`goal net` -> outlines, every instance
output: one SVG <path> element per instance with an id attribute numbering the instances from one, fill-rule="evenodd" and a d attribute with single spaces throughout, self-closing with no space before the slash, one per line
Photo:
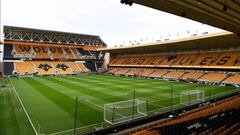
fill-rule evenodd
<path id="1" fill-rule="evenodd" d="M 204 97 L 205 95 L 204 91 L 200 90 L 193 90 L 191 91 L 185 91 L 180 93 L 180 103 L 183 105 L 189 106 L 194 104 L 199 103 L 204 101 Z"/>
<path id="2" fill-rule="evenodd" d="M 147 103 L 148 102 L 137 99 L 124 101 L 118 102 L 105 104 L 104 107 L 104 120 L 107 122 L 111 124 L 115 124 L 123 122 L 132 120 L 133 119 L 142 117 L 147 116 Z"/>

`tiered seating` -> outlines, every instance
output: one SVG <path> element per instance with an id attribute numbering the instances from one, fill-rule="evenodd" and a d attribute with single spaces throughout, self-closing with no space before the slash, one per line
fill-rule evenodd
<path id="1" fill-rule="evenodd" d="M 177 61 L 172 64 L 176 66 L 185 65 L 191 65 L 196 59 L 198 55 L 199 54 L 181 54 L 177 60 L 175 60 Z"/>
<path id="2" fill-rule="evenodd" d="M 126 60 L 124 58 L 126 57 L 123 56 L 113 56 L 109 57 L 111 58 L 109 65 L 113 64 L 114 65 L 118 65 L 122 63 L 123 62 L 119 62 L 122 60 Z"/>
<path id="3" fill-rule="evenodd" d="M 133 69 L 131 70 L 125 74 L 128 75 L 133 75 L 131 76 L 136 75 L 140 75 L 138 74 L 142 71 L 137 69 Z"/>
<path id="4" fill-rule="evenodd" d="M 84 72 L 89 72 L 89 69 L 82 63 L 68 62 L 50 61 L 46 61 L 45 59 L 49 59 L 49 60 L 53 58 L 56 59 L 81 59 L 81 57 L 77 49 L 75 48 L 66 48 L 56 47 L 36 46 L 17 46 L 16 44 L 15 49 L 15 53 L 12 53 L 17 57 L 28 57 L 37 58 L 37 61 L 31 62 L 16 62 L 16 71 L 20 74 L 26 74 L 24 73 L 32 74 L 37 72 L 41 75 L 63 74 L 70 74 Z M 45 60 L 43 62 L 42 59 L 44 59 Z"/>
<path id="5" fill-rule="evenodd" d="M 110 65 L 126 65 L 124 66 L 129 65 L 160 65 L 158 64 L 165 60 L 165 64 L 167 64 L 168 60 L 167 61 L 166 56 L 162 55 L 158 56 L 119 56 L 115 57 L 111 60 Z"/>
<path id="6" fill-rule="evenodd" d="M 76 59 L 81 59 L 81 55 L 80 54 L 76 48 L 67 48 L 55 47 L 37 46 L 23 46 L 15 45 L 15 54 L 18 54 L 16 57 L 24 57 L 27 55 L 25 54 L 32 55 L 31 57 L 36 58 L 58 58 L 63 59 L 61 58 Z M 22 56 L 20 55 L 19 54 L 22 54 Z M 30 57 L 29 55 L 28 57 Z"/>
<path id="7" fill-rule="evenodd" d="M 134 75 L 138 76 L 151 77 L 157 77 L 168 78 L 181 79 L 193 81 L 193 80 L 198 81 L 218 82 L 219 82 L 240 84 L 240 74 L 238 74 L 230 76 L 229 74 L 225 73 L 210 72 L 208 73 L 192 71 L 193 72 L 187 71 L 178 71 L 180 70 L 173 71 L 169 71 L 162 69 L 157 70 L 149 69 L 138 69 L 120 68 L 114 68 L 110 70 L 107 72 L 118 75 L 120 74 L 123 75 L 129 75 L 133 76 Z"/>
<path id="8" fill-rule="evenodd" d="M 232 52 L 214 52 L 202 53 L 182 54 L 173 54 L 145 56 L 139 55 L 121 56 L 113 56 L 110 61 L 110 66 L 132 66 L 137 67 L 135 66 L 144 67 L 148 66 L 151 67 L 156 67 L 154 66 L 161 67 L 184 67 L 184 66 L 188 67 L 197 68 L 209 66 L 211 68 L 215 68 L 217 67 L 222 68 L 226 68 L 226 66 L 228 66 L 227 68 L 231 68 L 231 66 L 240 66 L 240 53 L 239 51 L 236 51 Z"/>
<path id="9" fill-rule="evenodd" d="M 165 70 L 157 70 L 155 71 L 148 76 L 151 77 L 161 77 L 167 73 L 169 72 Z"/>
<path id="10" fill-rule="evenodd" d="M 206 135 L 210 134 L 212 135 L 219 134 L 226 135 L 231 134 L 235 134 L 239 133 L 240 121 L 239 113 L 240 111 L 240 99 L 239 95 L 235 95 L 237 96 L 230 97 L 230 98 L 219 101 L 214 104 L 204 107 L 195 109 L 181 114 L 176 118 L 172 119 L 173 118 L 169 118 L 157 121 L 152 124 L 147 125 L 144 127 L 137 128 L 129 132 L 128 132 L 124 134 L 141 135 L 152 135 L 169 134 L 173 135 L 178 134 L 189 134 L 196 135 L 194 134 Z M 195 126 L 192 125 L 197 125 Z"/>
<path id="11" fill-rule="evenodd" d="M 228 75 L 223 73 L 208 73 L 206 74 L 199 79 L 200 80 L 211 81 L 216 82 L 220 82 L 224 80 Z"/>
<path id="12" fill-rule="evenodd" d="M 175 61 L 176 63 L 176 61 L 179 57 L 179 55 L 170 55 L 163 57 L 164 56 L 159 56 L 164 60 L 162 62 L 158 63 L 158 65 L 162 65 L 169 66 L 173 64 Z"/>
<path id="13" fill-rule="evenodd" d="M 189 72 L 185 74 L 180 78 L 183 79 L 194 79 L 195 80 L 201 77 L 204 73 L 202 72 Z"/>
<path id="14" fill-rule="evenodd" d="M 117 75 L 122 74 L 125 74 L 130 70 L 126 68 L 127 69 L 120 69 L 114 73 Z"/>
<path id="15" fill-rule="evenodd" d="M 135 64 L 138 58 L 139 59 L 142 57 L 140 56 L 141 57 L 136 56 L 133 56 L 129 57 L 123 58 L 118 61 L 121 62 L 117 64 L 130 65 L 135 65 Z"/>
<path id="16" fill-rule="evenodd" d="M 185 74 L 185 72 L 181 71 L 173 71 L 169 72 L 162 77 L 167 78 L 174 78 L 178 79 L 179 78 Z"/>
<path id="17" fill-rule="evenodd" d="M 228 52 L 222 53 L 218 60 L 215 62 L 210 65 L 212 66 L 232 66 L 236 64 L 236 59 L 240 56 L 239 52 L 235 52 L 237 51 L 233 52 Z"/>
<path id="18" fill-rule="evenodd" d="M 114 68 L 110 70 L 109 73 L 115 74 L 119 69 L 115 68 Z"/>
<path id="19" fill-rule="evenodd" d="M 148 59 L 146 59 L 146 65 L 150 65 L 159 66 L 161 62 L 162 63 L 163 62 L 163 64 L 160 65 L 163 65 L 168 66 L 167 63 L 170 63 L 174 61 L 171 60 L 169 61 L 166 55 L 158 55 L 160 56 L 155 56 L 151 58 L 152 57 L 148 57 Z"/>
<path id="20" fill-rule="evenodd" d="M 32 47 L 30 46 L 23 46 L 15 45 L 16 54 L 32 54 Z"/>
<path id="21" fill-rule="evenodd" d="M 33 62 L 29 61 L 25 61 L 27 62 L 16 62 L 15 64 L 17 72 L 22 75 L 25 75 L 26 73 L 31 74 L 36 73 L 36 70 Z"/>
<path id="22" fill-rule="evenodd" d="M 139 75 L 143 76 L 147 76 L 146 77 L 153 73 L 155 71 L 153 70 L 141 70 L 139 74 Z"/>
<path id="23" fill-rule="evenodd" d="M 56 74 L 57 73 L 52 63 L 48 61 L 36 61 L 35 63 L 36 67 L 39 72 L 40 75 L 49 75 Z"/>
<path id="24" fill-rule="evenodd" d="M 40 75 L 44 75 L 61 74 L 70 74 L 84 72 L 88 72 L 89 70 L 85 67 L 83 63 L 79 63 L 77 64 L 74 62 L 53 61 L 37 61 L 33 62 L 31 61 L 27 61 L 25 62 L 17 62 L 15 63 L 16 67 L 16 71 L 21 75 L 25 75 L 26 73 L 31 74 L 37 73 L 37 71 Z"/>
<path id="25" fill-rule="evenodd" d="M 78 73 L 82 72 L 82 69 L 74 62 L 68 62 L 69 65 L 72 69 L 73 70 Z"/>
<path id="26" fill-rule="evenodd" d="M 198 66 L 208 66 L 215 62 L 220 58 L 221 53 L 200 53 L 202 54 L 198 55 L 196 59 L 191 65 Z"/>
<path id="27" fill-rule="evenodd" d="M 66 58 L 63 51 L 63 48 L 49 47 L 49 51 L 51 52 L 52 57 L 57 59 L 58 58 Z"/>
<path id="28" fill-rule="evenodd" d="M 81 48 L 79 48 L 77 49 L 80 54 L 80 55 L 84 55 L 89 56 L 91 55 L 90 52 L 91 51 L 87 51 Z"/>
<path id="29" fill-rule="evenodd" d="M 82 70 L 82 72 L 89 72 L 89 69 L 82 63 L 77 63 L 78 65 Z"/>
<path id="30" fill-rule="evenodd" d="M 225 80 L 224 79 L 224 83 L 231 83 L 236 84 L 240 84 L 240 74 L 235 74 L 229 77 Z"/>
<path id="31" fill-rule="evenodd" d="M 70 59 L 75 59 L 75 57 L 72 52 L 71 48 L 63 48 L 65 53 L 67 54 L 67 58 Z"/>
<path id="32" fill-rule="evenodd" d="M 73 74 L 73 72 L 71 68 L 68 64 L 68 62 L 65 62 L 56 61 L 52 62 L 52 63 L 57 71 L 57 74 Z"/>
<path id="33" fill-rule="evenodd" d="M 76 48 L 71 48 L 72 52 L 76 59 L 81 59 L 81 55 L 80 54 Z"/>
<path id="34" fill-rule="evenodd" d="M 32 47 L 35 54 L 35 58 L 48 58 L 49 60 L 50 57 L 48 47 L 45 47 L 41 46 L 43 47 L 38 46 L 34 46 Z"/>

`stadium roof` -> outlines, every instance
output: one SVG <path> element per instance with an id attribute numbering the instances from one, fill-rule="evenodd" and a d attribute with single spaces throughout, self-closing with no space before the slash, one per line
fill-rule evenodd
<path id="1" fill-rule="evenodd" d="M 37 42 L 43 43 L 58 44 L 65 44 L 75 45 L 94 46 L 106 46 L 106 44 L 101 40 L 100 36 L 83 34 L 70 33 L 66 32 L 53 31 L 37 29 L 28 28 L 11 26 L 4 26 L 3 33 L 4 31 L 4 40 L 10 41 L 14 41 Z"/>
<path id="2" fill-rule="evenodd" d="M 119 47 L 106 48 L 104 49 L 98 49 L 106 52 L 110 52 L 112 54 L 130 54 L 151 53 L 169 52 L 184 51 L 189 51 L 194 50 L 198 51 L 201 50 L 222 49 L 239 48 L 240 46 L 240 37 L 233 33 L 229 32 L 223 32 L 219 33 L 204 35 L 187 38 L 174 40 L 163 41 L 154 43 L 150 43 L 135 45 Z"/>
<path id="3" fill-rule="evenodd" d="M 193 20 L 219 28 L 225 30 L 240 34 L 240 1 L 238 0 L 131 0 L 135 3 L 150 7 L 159 10 L 173 14 Z"/>

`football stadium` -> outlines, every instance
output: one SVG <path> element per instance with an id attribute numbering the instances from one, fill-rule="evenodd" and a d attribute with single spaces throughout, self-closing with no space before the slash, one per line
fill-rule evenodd
<path id="1" fill-rule="evenodd" d="M 119 6 L 131 6 L 136 4 L 151 8 L 210 25 L 225 30 L 222 32 L 209 34 L 205 33 L 184 38 L 170 40 L 166 39 L 153 42 L 133 45 L 109 47 L 99 35 L 82 34 L 25 27 L 3 25 L 3 38 L 1 44 L 3 48 L 3 59 L 1 64 L 0 93 L 0 135 L 76 135 L 80 134 L 103 135 L 111 134 L 124 135 L 198 135 L 218 134 L 227 135 L 240 135 L 240 2 L 236 0 L 217 0 L 213 1 L 195 0 L 119 0 Z"/>

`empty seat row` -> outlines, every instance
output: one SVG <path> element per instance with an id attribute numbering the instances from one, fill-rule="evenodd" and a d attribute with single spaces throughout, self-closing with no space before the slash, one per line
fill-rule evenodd
<path id="1" fill-rule="evenodd" d="M 179 114 L 179 116 L 173 119 L 169 118 L 165 120 L 164 119 L 159 121 L 154 122 L 153 124 L 149 124 L 144 127 L 138 128 L 128 133 L 125 134 L 140 135 L 144 135 L 146 134 L 153 135 L 170 134 L 168 135 L 183 134 L 196 134 L 205 135 L 212 134 L 210 135 L 220 134 L 224 135 L 233 134 L 239 134 L 240 120 L 239 114 L 240 112 L 240 99 L 239 95 L 238 95 L 216 102 L 215 104 L 200 108 L 197 108 L 193 110 Z"/>
<path id="2" fill-rule="evenodd" d="M 240 66 L 240 52 L 238 51 L 233 51 L 231 52 L 221 52 L 201 53 L 181 54 L 174 54 L 176 55 L 171 54 L 167 55 L 168 54 L 160 55 L 145 56 L 139 55 L 126 55 L 112 56 L 110 60 L 110 66 L 122 66 L 147 67 L 145 66 L 153 67 L 157 66 L 158 67 L 171 67 L 169 66 L 176 67 L 193 67 L 197 68 L 202 67 L 209 67 L 213 68 L 218 67 L 225 67 L 231 68 L 231 66 Z"/>
<path id="3" fill-rule="evenodd" d="M 117 75 L 139 76 L 146 77 L 159 77 L 171 79 L 176 79 L 191 80 L 202 81 L 215 82 L 219 83 L 220 82 L 232 84 L 240 84 L 240 74 L 231 74 L 215 72 L 206 72 L 188 71 L 180 71 L 182 70 L 176 71 L 169 71 L 165 69 L 139 69 L 121 68 L 114 68 L 108 71 L 111 73 Z"/>
<path id="4" fill-rule="evenodd" d="M 87 72 L 90 70 L 88 69 L 87 69 L 83 63 L 68 62 L 58 61 L 27 61 L 23 62 L 15 62 L 15 70 L 19 75 L 34 74 L 39 73 L 37 74 L 44 75 L 61 74 L 71 74 L 83 72 Z"/>
<path id="5" fill-rule="evenodd" d="M 82 55 L 85 55 L 79 53 L 78 49 L 74 48 L 60 47 L 53 47 L 35 46 L 24 46 L 14 45 L 13 47 L 12 54 L 15 56 L 13 57 L 24 58 L 48 58 L 65 59 L 81 59 Z"/>

